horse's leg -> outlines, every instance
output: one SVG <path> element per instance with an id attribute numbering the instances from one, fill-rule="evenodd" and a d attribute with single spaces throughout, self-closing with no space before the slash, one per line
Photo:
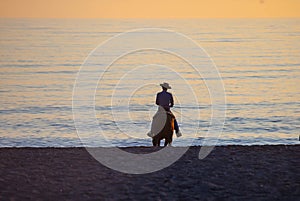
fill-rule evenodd
<path id="1" fill-rule="evenodd" d="M 160 146 L 160 142 L 162 139 L 161 133 L 158 134 L 152 138 L 152 142 L 153 146 Z"/>
<path id="2" fill-rule="evenodd" d="M 160 147 L 160 145 L 161 139 L 158 139 L 157 146 Z"/>
<path id="3" fill-rule="evenodd" d="M 172 142 L 173 130 L 171 134 L 170 132 L 169 143 L 170 146 L 172 144 Z"/>
<path id="4" fill-rule="evenodd" d="M 165 139 L 165 145 L 163 146 L 171 145 L 172 141 L 172 137 L 173 133 L 171 132 L 169 133 L 168 134 Z"/>
<path id="5" fill-rule="evenodd" d="M 152 140 L 152 142 L 153 146 L 157 146 L 158 145 L 158 141 L 157 137 L 153 137 Z"/>
<path id="6" fill-rule="evenodd" d="M 158 135 L 154 137 L 153 138 L 152 140 L 153 146 L 160 146 L 161 137 Z"/>
<path id="7" fill-rule="evenodd" d="M 167 146 L 169 144 L 168 139 L 166 136 L 164 146 Z"/>
<path id="8" fill-rule="evenodd" d="M 168 138 L 167 139 L 166 137 L 164 146 L 166 146 L 170 144 L 170 142 Z"/>

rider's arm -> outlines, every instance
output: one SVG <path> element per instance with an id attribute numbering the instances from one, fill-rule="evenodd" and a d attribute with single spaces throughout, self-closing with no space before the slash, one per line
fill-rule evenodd
<path id="1" fill-rule="evenodd" d="M 170 107 L 173 107 L 174 106 L 174 102 L 172 94 L 171 94 Z"/>
<path id="2" fill-rule="evenodd" d="M 156 105 L 159 105 L 159 97 L 158 99 L 159 94 L 157 94 L 156 97 Z"/>

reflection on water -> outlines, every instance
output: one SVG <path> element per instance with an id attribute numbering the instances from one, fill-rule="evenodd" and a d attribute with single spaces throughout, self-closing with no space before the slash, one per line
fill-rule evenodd
<path id="1" fill-rule="evenodd" d="M 200 44 L 211 55 L 219 70 L 225 86 L 227 104 L 227 111 L 223 134 L 219 140 L 219 144 L 297 144 L 300 127 L 300 93 L 299 88 L 300 68 L 300 34 L 299 19 L 272 19 L 214 20 L 210 19 L 186 20 L 105 20 L 95 19 L 75 20 L 1 19 L 0 65 L 1 69 L 0 80 L 1 105 L 0 112 L 0 146 L 81 146 L 74 126 L 72 114 L 72 92 L 75 79 L 80 66 L 88 54 L 100 43 L 118 33 L 132 29 L 146 27 L 155 27 L 171 29 L 185 34 Z M 103 133 L 110 140 L 107 144 L 100 136 L 85 140 L 86 144 L 93 146 L 150 146 L 150 140 L 146 135 L 149 128 L 151 119 L 157 109 L 154 103 L 155 95 L 160 89 L 158 84 L 166 80 L 172 85 L 175 102 L 174 112 L 182 129 L 183 137 L 174 140 L 174 145 L 181 146 L 193 144 L 200 145 L 209 127 L 211 115 L 211 99 L 205 83 L 214 83 L 217 78 L 213 75 L 201 79 L 189 64 L 176 56 L 163 52 L 149 50 L 136 52 L 125 56 L 113 63 L 109 71 L 104 74 L 96 92 L 96 115 Z M 103 67 L 101 63 L 95 63 L 95 68 Z M 93 128 L 97 133 L 99 128 Z"/>

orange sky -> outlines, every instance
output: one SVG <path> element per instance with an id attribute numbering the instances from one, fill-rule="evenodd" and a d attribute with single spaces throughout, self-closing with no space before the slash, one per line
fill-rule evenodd
<path id="1" fill-rule="evenodd" d="M 50 18 L 241 18 L 264 17 L 300 17 L 300 0 L 0 0 L 0 17 L 17 17 Z"/>

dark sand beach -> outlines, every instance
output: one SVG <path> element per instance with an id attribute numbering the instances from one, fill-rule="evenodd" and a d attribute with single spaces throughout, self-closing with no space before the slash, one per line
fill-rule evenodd
<path id="1" fill-rule="evenodd" d="M 182 158 L 170 166 L 157 172 L 140 175 L 125 174 L 110 169 L 102 165 L 90 156 L 84 148 L 0 148 L 0 200 L 124 200 L 300 200 L 300 145 L 288 146 L 282 145 L 266 146 L 223 146 L 217 147 L 203 160 L 198 160 L 199 147 L 191 147 Z M 154 150 L 150 147 L 130 147 L 124 149 L 130 152 L 143 153 Z"/>

